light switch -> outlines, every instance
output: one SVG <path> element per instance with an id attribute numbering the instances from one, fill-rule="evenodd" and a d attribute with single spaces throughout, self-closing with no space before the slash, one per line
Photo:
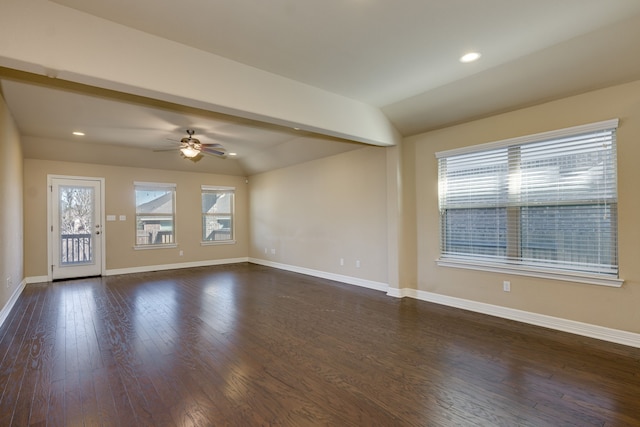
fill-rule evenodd
<path id="1" fill-rule="evenodd" d="M 120 221 L 126 221 L 126 215 L 120 215 L 119 218 Z"/>
<path id="2" fill-rule="evenodd" d="M 109 221 L 115 221 L 116 219 L 116 215 L 107 215 L 106 220 Z"/>

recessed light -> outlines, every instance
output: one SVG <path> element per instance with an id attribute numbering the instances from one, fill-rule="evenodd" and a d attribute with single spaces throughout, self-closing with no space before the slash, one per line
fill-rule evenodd
<path id="1" fill-rule="evenodd" d="M 460 58 L 460 62 L 467 63 L 475 61 L 480 58 L 481 54 L 477 52 L 471 52 L 464 55 Z"/>
<path id="2" fill-rule="evenodd" d="M 79 131 L 75 131 L 74 130 L 73 135 L 80 136 L 85 136 L 85 133 Z"/>
<path id="3" fill-rule="evenodd" d="M 227 154 L 229 154 L 229 156 L 237 156 L 237 153 L 233 152 L 231 152 Z"/>

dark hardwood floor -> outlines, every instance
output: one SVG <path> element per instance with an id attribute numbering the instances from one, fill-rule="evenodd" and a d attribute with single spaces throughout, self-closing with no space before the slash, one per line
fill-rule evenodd
<path id="1" fill-rule="evenodd" d="M 317 426 L 640 426 L 640 350 L 409 299 L 395 299 L 375 291 L 250 264 L 234 265 L 76 280 L 28 286 L 0 330 L 0 426 L 225 426 Z"/>

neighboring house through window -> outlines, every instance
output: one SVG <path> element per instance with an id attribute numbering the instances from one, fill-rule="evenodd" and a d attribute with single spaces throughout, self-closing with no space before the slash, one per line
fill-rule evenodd
<path id="1" fill-rule="evenodd" d="M 175 194 L 176 184 L 159 183 L 135 182 L 136 214 L 136 246 L 141 247 L 151 247 L 174 246 L 176 242 L 175 235 Z"/>
<path id="2" fill-rule="evenodd" d="M 225 187 L 209 186 L 203 185 L 201 189 L 202 213 L 202 239 L 203 243 L 233 243 L 235 238 L 234 235 L 234 197 L 235 189 L 232 187 Z"/>
<path id="3" fill-rule="evenodd" d="M 440 265 L 501 271 L 614 286 L 621 286 L 618 277 L 617 226 L 616 130 L 619 121 L 611 120 L 582 126 L 438 153 L 441 251 Z"/>

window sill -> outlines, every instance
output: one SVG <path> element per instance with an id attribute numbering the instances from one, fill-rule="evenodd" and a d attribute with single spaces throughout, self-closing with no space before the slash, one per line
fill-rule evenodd
<path id="1" fill-rule="evenodd" d="M 621 287 L 624 282 L 624 279 L 615 278 L 610 276 L 575 272 L 565 272 L 554 270 L 522 266 L 513 266 L 502 264 L 465 260 L 441 258 L 436 260 L 437 266 L 467 269 L 508 274 L 548 279 L 574 282 L 586 284 L 613 287 Z"/>
<path id="2" fill-rule="evenodd" d="M 201 241 L 201 246 L 208 246 L 227 245 L 236 244 L 236 240 L 225 240 L 223 241 Z"/>
<path id="3" fill-rule="evenodd" d="M 136 250 L 144 250 L 163 249 L 176 248 L 179 246 L 176 244 L 164 244 L 160 245 L 142 245 L 134 246 L 133 249 Z"/>

